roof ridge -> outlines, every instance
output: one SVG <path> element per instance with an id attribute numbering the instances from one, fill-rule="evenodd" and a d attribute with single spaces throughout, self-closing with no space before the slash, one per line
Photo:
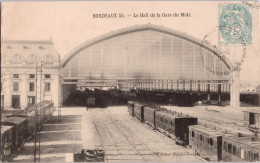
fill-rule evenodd
<path id="1" fill-rule="evenodd" d="M 53 41 L 51 40 L 2 40 L 2 43 L 13 44 L 52 44 L 53 46 Z"/>

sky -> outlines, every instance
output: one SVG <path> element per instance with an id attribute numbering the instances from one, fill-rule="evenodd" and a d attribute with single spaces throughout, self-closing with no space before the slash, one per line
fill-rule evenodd
<path id="1" fill-rule="evenodd" d="M 88 40 L 109 32 L 126 27 L 150 23 L 152 24 L 159 25 L 183 32 L 202 40 L 206 35 L 211 34 L 211 44 L 217 44 L 218 38 L 218 33 L 217 28 L 219 20 L 218 14 L 219 10 L 219 2 L 207 2 L 203 1 L 193 2 L 178 2 L 162 1 L 158 2 L 136 1 L 131 2 L 113 1 L 106 2 L 102 1 L 97 2 L 93 1 L 78 1 L 74 2 L 64 1 L 50 2 L 2 2 L 1 10 L 2 14 L 1 24 L 2 40 L 47 40 L 52 39 L 56 48 L 60 54 L 62 59 L 66 55 L 73 49 Z M 259 46 L 256 46 L 260 43 L 259 34 L 259 21 L 255 20 L 259 14 L 259 10 L 254 9 L 250 9 L 253 16 L 253 43 L 247 46 L 246 57 L 242 65 L 241 76 L 241 81 L 250 82 L 260 81 L 260 61 Z M 93 18 L 93 14 L 111 14 L 109 13 L 124 14 L 125 18 Z M 190 13 L 191 17 L 162 17 L 163 14 L 171 14 Z M 159 13 L 161 17 L 134 17 L 134 15 L 140 15 L 140 13 L 156 14 Z"/>

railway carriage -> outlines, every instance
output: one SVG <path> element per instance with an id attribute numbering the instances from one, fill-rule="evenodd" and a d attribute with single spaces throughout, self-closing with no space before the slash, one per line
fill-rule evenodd
<path id="1" fill-rule="evenodd" d="M 197 118 L 182 114 L 182 113 L 171 112 L 165 111 L 157 111 L 159 112 L 155 112 L 155 118 L 156 128 L 160 128 L 174 135 L 181 140 L 186 144 L 188 144 L 189 132 L 189 128 L 187 128 L 191 125 L 196 125 L 197 123 Z"/>
<path id="2" fill-rule="evenodd" d="M 26 114 L 26 115 L 28 119 L 28 133 L 29 135 L 33 134 L 35 126 L 35 112 L 33 111 L 31 111 Z"/>
<path id="3" fill-rule="evenodd" d="M 145 106 L 139 103 L 134 103 L 134 116 L 136 116 L 142 123 L 144 120 L 144 108 Z"/>
<path id="4" fill-rule="evenodd" d="M 212 161 L 220 161 L 222 156 L 222 151 L 221 153 L 222 145 L 222 132 L 218 130 L 212 129 L 211 129 L 207 127 L 196 125 L 191 125 L 193 126 L 189 126 L 189 145 L 191 145 L 199 154 L 205 158 L 209 158 Z"/>
<path id="5" fill-rule="evenodd" d="M 54 103 L 52 102 L 48 104 L 49 114 L 48 116 L 50 117 L 54 111 Z"/>
<path id="6" fill-rule="evenodd" d="M 155 128 L 155 112 L 158 111 L 162 110 L 161 108 L 157 107 L 153 107 L 145 106 L 144 109 L 144 122 L 145 122 L 149 125 Z"/>
<path id="7" fill-rule="evenodd" d="M 31 110 L 32 111 L 28 111 L 25 113 L 15 114 L 8 116 L 9 118 L 12 117 L 17 117 L 26 118 L 28 122 L 27 133 L 29 135 L 33 134 L 35 126 L 35 112 Z"/>
<path id="8" fill-rule="evenodd" d="M 2 125 L 8 126 L 12 126 L 13 127 L 12 136 L 12 149 L 10 150 L 14 151 L 15 150 L 23 143 L 24 139 L 26 139 L 28 135 L 28 122 L 27 118 L 17 117 L 11 117 L 6 119 L 5 118 L 2 122 Z"/>
<path id="9" fill-rule="evenodd" d="M 1 128 L 1 152 L 2 150 L 1 156 L 2 156 L 6 155 L 2 152 L 4 152 L 4 148 L 6 147 L 6 144 L 8 149 L 9 147 L 9 150 L 12 146 L 13 130 L 13 126 L 8 126 L 2 125 Z"/>
<path id="10" fill-rule="evenodd" d="M 41 103 L 37 105 L 37 113 L 39 118 L 37 122 L 38 122 L 37 126 L 39 127 L 40 126 L 47 120 L 50 115 L 50 111 L 49 113 L 50 107 L 52 107 L 53 102 L 45 101 L 41 102 Z"/>
<path id="11" fill-rule="evenodd" d="M 260 132 L 260 112 L 259 108 L 253 108 L 243 111 L 244 113 L 244 125 L 249 127 L 250 130 L 254 132 Z"/>
<path id="12" fill-rule="evenodd" d="M 53 102 L 48 101 L 44 101 L 40 103 L 42 104 L 38 104 L 30 107 L 25 110 L 22 110 L 11 115 L 7 116 L 7 118 L 3 120 L 2 121 L 1 140 L 2 144 L 3 145 L 8 142 L 8 145 L 10 148 L 12 154 L 24 141 L 29 136 L 33 134 L 35 127 L 36 113 L 39 117 L 38 116 L 37 119 L 36 127 L 38 128 L 39 127 L 50 117 L 54 110 L 53 103 Z M 35 112 L 36 106 L 37 108 L 37 113 Z M 3 150 L 4 145 L 3 147 L 2 145 L 2 150 Z"/>
<path id="13" fill-rule="evenodd" d="M 163 129 L 163 130 L 175 135 L 174 121 L 174 117 L 173 116 L 168 114 L 167 112 L 159 111 L 155 113 L 155 128 Z"/>
<path id="14" fill-rule="evenodd" d="M 28 135 L 29 135 L 33 134 L 35 126 L 35 119 L 36 117 L 35 112 L 36 106 L 32 106 L 27 109 L 16 113 L 9 116 L 7 117 L 18 117 L 27 118 L 28 120 Z M 47 101 L 43 101 L 40 108 L 40 104 L 37 104 L 37 110 L 38 108 L 37 114 L 39 114 L 39 116 L 37 120 L 37 127 L 38 127 L 45 121 L 50 117 L 54 110 L 53 106 L 53 102 Z"/>
<path id="15" fill-rule="evenodd" d="M 128 111 L 130 115 L 134 116 L 134 102 L 130 101 L 128 101 Z"/>
<path id="16" fill-rule="evenodd" d="M 41 115 L 42 120 L 41 118 L 41 124 L 43 124 L 52 114 L 54 110 L 54 103 L 52 102 L 45 101 L 40 108 L 40 109 L 44 111 L 41 111 L 44 113 L 42 117 Z"/>
<path id="17" fill-rule="evenodd" d="M 258 162 L 260 161 L 259 157 L 260 153 L 260 142 L 258 137 L 246 136 L 243 135 L 239 133 L 240 134 L 226 134 L 223 136 L 222 153 L 222 161 L 227 162 Z"/>

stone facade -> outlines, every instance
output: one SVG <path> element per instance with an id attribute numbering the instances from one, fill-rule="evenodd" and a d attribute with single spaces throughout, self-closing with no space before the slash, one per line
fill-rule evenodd
<path id="1" fill-rule="evenodd" d="M 43 100 L 49 100 L 54 102 L 55 107 L 58 107 L 59 87 L 60 86 L 59 79 L 60 56 L 55 48 L 52 41 L 48 40 L 49 41 L 2 41 L 1 48 L 2 46 L 1 65 L 1 108 L 6 109 L 19 108 L 24 109 L 33 104 L 38 103 Z"/>

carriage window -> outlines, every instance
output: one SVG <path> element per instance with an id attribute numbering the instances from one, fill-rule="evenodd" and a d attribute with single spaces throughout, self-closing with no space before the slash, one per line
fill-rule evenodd
<path id="1" fill-rule="evenodd" d="M 253 161 L 253 154 L 250 150 L 249 153 L 249 161 Z"/>
<path id="2" fill-rule="evenodd" d="M 195 135 L 193 130 L 192 133 L 192 137 L 196 136 Z"/>
<path id="3" fill-rule="evenodd" d="M 244 154 L 245 156 L 244 149 L 241 148 L 240 152 L 241 150 L 240 154 L 240 158 L 245 159 L 245 158 Z"/>
<path id="4" fill-rule="evenodd" d="M 4 144 L 8 142 L 8 139 L 9 135 L 8 133 L 4 139 Z"/>
<path id="5" fill-rule="evenodd" d="M 259 154 L 255 153 L 254 154 L 254 161 L 253 159 L 254 162 L 259 161 L 260 161 L 259 158 Z"/>
<path id="6" fill-rule="evenodd" d="M 204 139 L 203 135 L 200 135 L 200 141 L 203 141 Z"/>
<path id="7" fill-rule="evenodd" d="M 237 156 L 237 147 L 233 145 L 233 155 Z"/>
<path id="8" fill-rule="evenodd" d="M 224 142 L 224 147 L 226 153 L 227 151 L 227 144 L 228 143 Z"/>
<path id="9" fill-rule="evenodd" d="M 161 116 L 161 122 L 163 122 L 163 118 Z"/>
<path id="10" fill-rule="evenodd" d="M 212 147 L 213 145 L 213 139 L 211 138 L 209 138 L 209 143 Z"/>
<path id="11" fill-rule="evenodd" d="M 248 151 L 245 150 L 244 155 L 245 153 L 244 158 L 245 160 L 249 160 L 249 155 Z"/>
<path id="12" fill-rule="evenodd" d="M 232 154 L 232 144 L 229 144 L 228 142 L 228 153 Z"/>

